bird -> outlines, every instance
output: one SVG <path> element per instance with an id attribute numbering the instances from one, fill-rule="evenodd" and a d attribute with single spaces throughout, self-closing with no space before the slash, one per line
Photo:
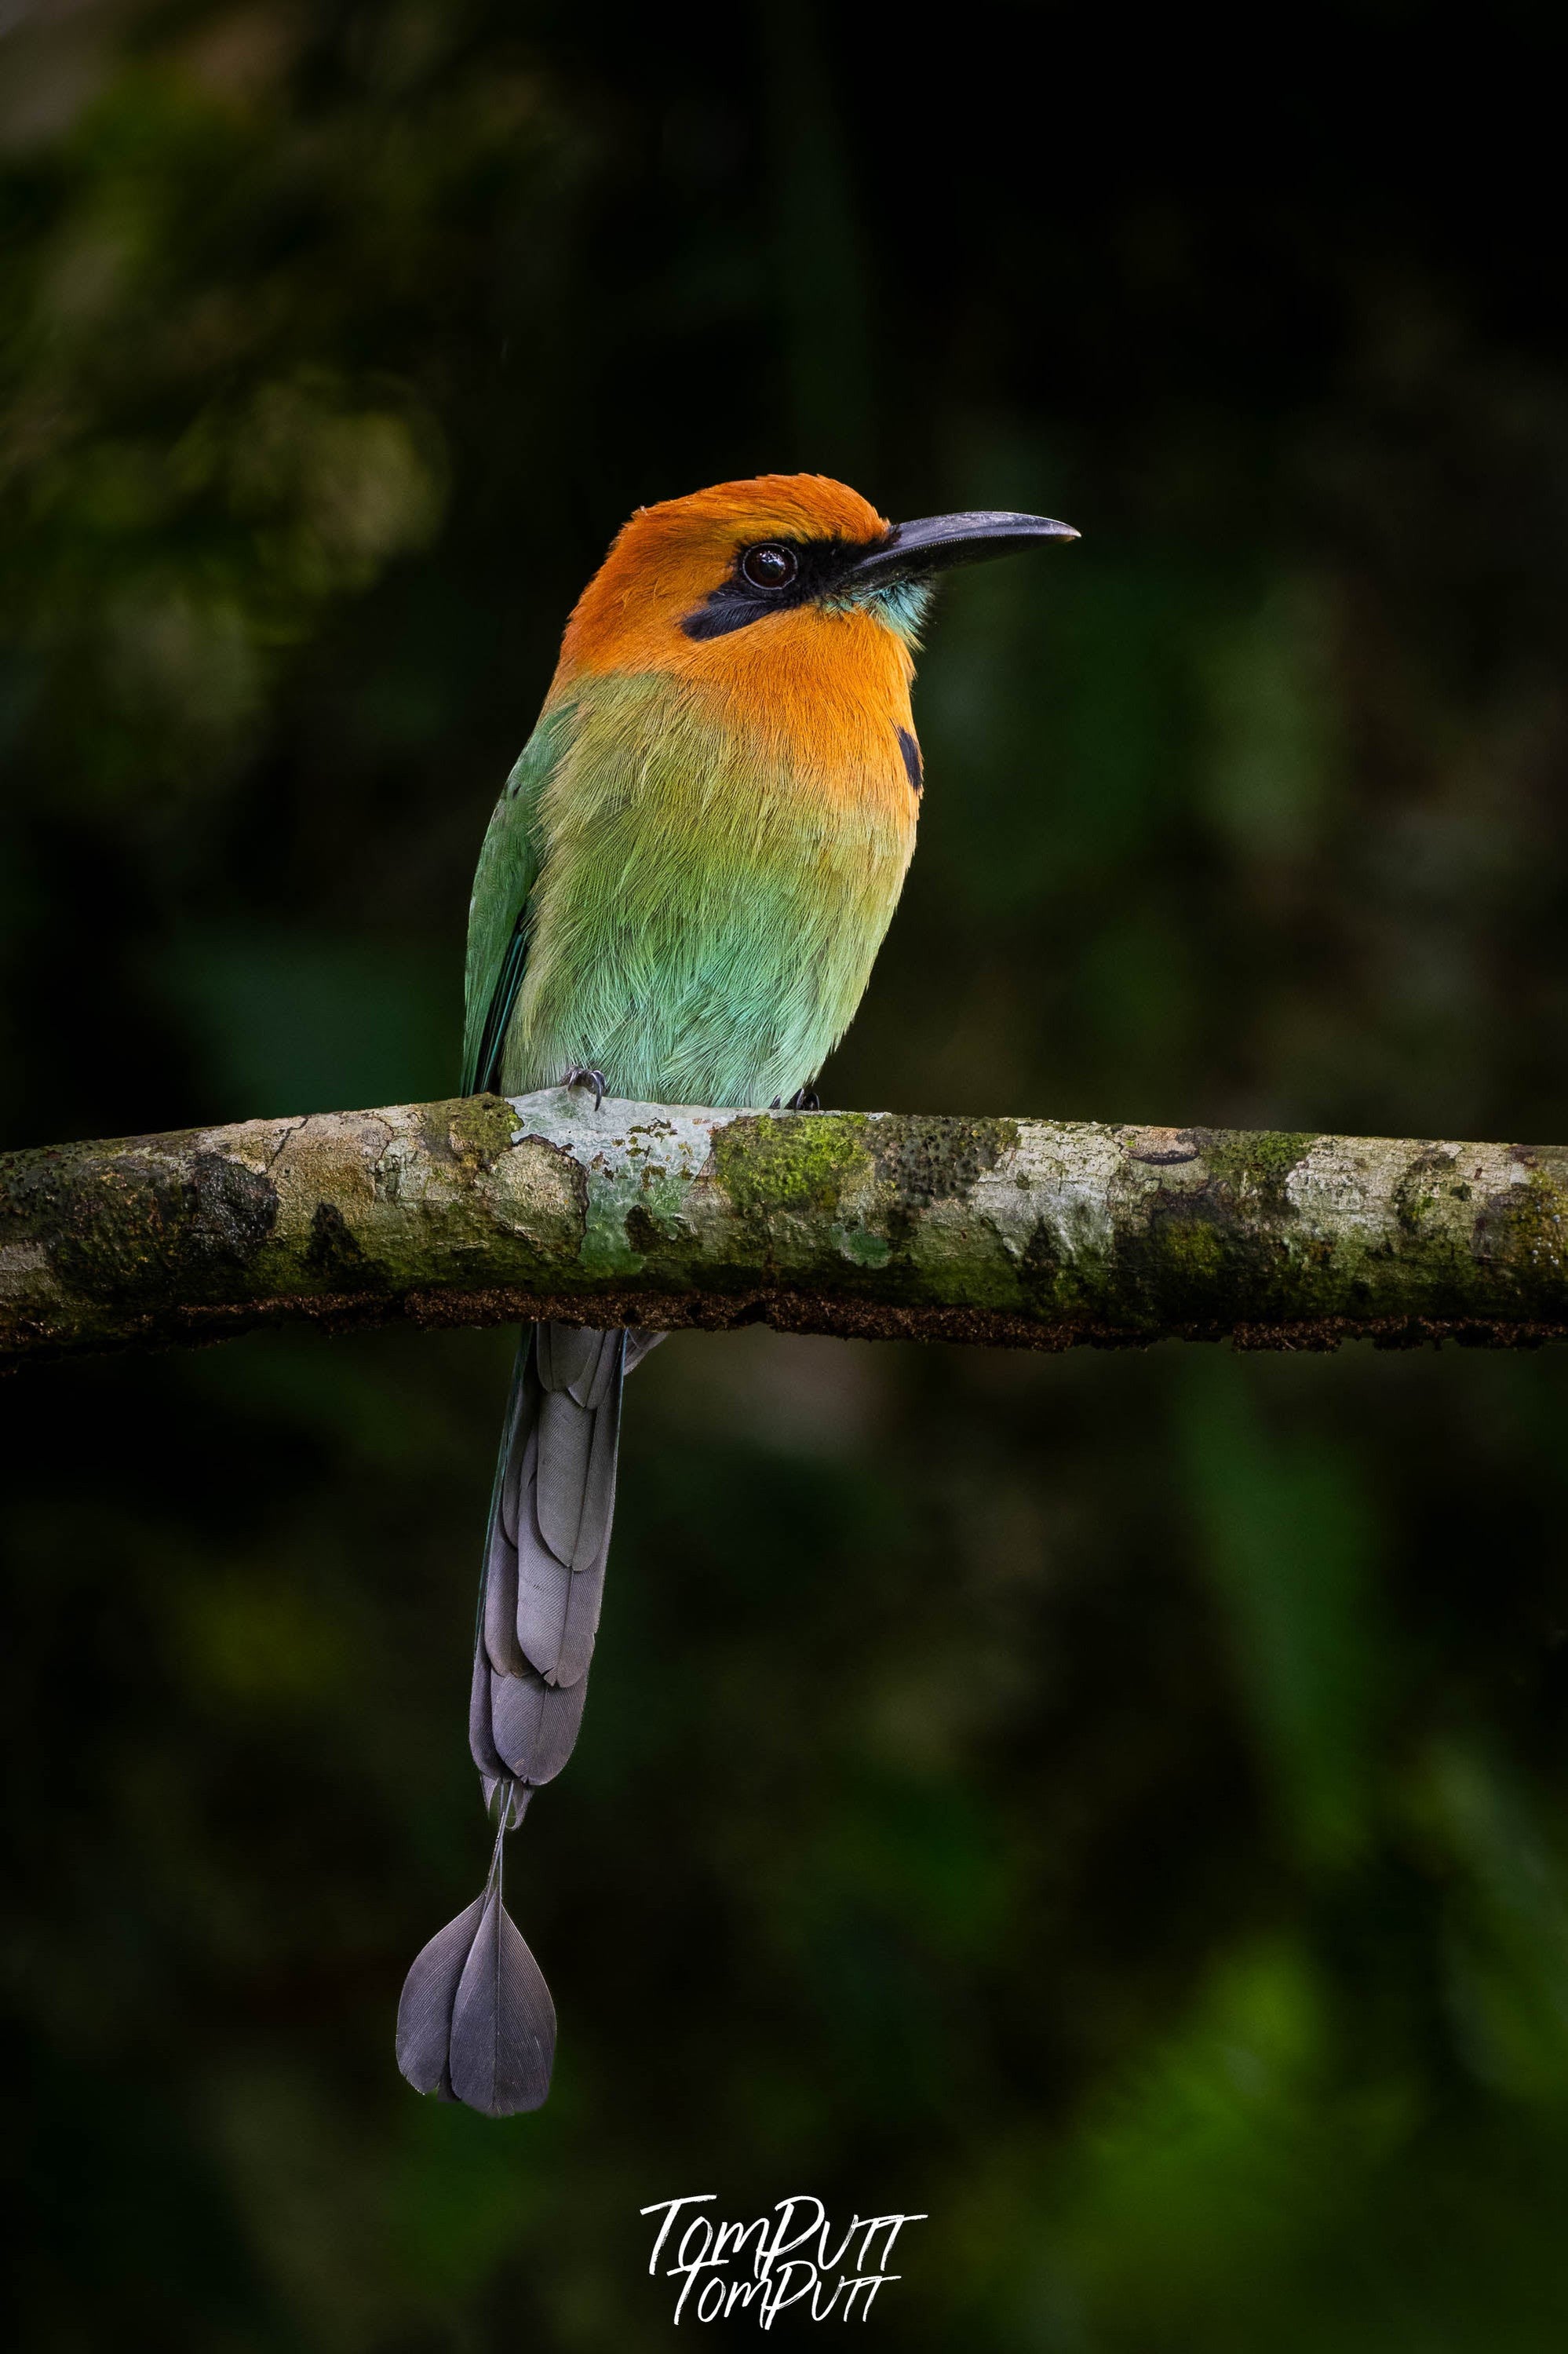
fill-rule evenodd
<path id="1" fill-rule="evenodd" d="M 910 702 L 916 654 L 938 575 L 953 566 L 1079 535 L 1055 519 L 1009 511 L 957 512 L 892 525 L 862 495 L 830 477 L 800 472 L 733 481 L 637 509 L 571 611 L 539 721 L 503 789 L 481 847 L 469 917 L 462 1091 L 517 1097 L 562 1085 L 641 1102 L 809 1112 L 821 1066 L 853 1019 L 897 902 L 914 848 L 925 778 Z M 503 1903 L 503 1846 L 535 1796 L 567 1764 L 581 1721 L 609 1552 L 623 1381 L 662 1334 L 538 1322 L 521 1334 L 503 1428 L 484 1543 L 471 1696 L 470 1745 L 495 1834 L 484 1891 L 416 1957 L 398 2004 L 397 2059 L 413 2086 L 496 2116 L 538 2108 L 550 2088 L 556 2017 L 544 1977 Z"/>

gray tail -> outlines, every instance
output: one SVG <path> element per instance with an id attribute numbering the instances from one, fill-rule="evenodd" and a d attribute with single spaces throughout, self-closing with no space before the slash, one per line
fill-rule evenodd
<path id="1" fill-rule="evenodd" d="M 546 1980 L 502 1903 L 502 1847 L 537 1787 L 559 1774 L 577 1739 L 599 1613 L 613 1511 L 622 1384 L 625 1373 L 662 1336 L 541 1323 L 524 1331 L 516 1359 L 492 1498 L 478 1615 L 470 1714 L 470 1744 L 498 1831 L 489 1881 L 482 1895 L 426 1946 L 409 1970 L 399 2006 L 397 2047 L 399 2068 L 411 2084 L 495 2115 L 537 2108 L 547 2094 L 556 2029 Z"/>

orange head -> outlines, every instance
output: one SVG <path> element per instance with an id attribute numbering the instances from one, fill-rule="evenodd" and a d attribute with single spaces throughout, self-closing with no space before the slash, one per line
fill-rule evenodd
<path id="1" fill-rule="evenodd" d="M 952 564 L 1005 551 L 1027 539 L 1077 537 L 1068 526 L 1043 518 L 1008 513 L 957 514 L 895 526 L 851 488 L 823 476 L 773 474 L 716 486 L 638 510 L 621 530 L 571 616 L 563 643 L 561 673 L 664 670 L 713 676 L 732 649 L 749 666 L 765 643 L 798 642 L 801 626 L 857 615 L 912 642 L 935 573 Z"/>

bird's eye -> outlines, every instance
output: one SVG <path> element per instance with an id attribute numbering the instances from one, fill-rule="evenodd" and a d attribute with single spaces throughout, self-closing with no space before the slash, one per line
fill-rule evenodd
<path id="1" fill-rule="evenodd" d="M 739 567 L 743 578 L 752 587 L 761 589 L 781 589 L 794 581 L 799 569 L 799 559 L 791 549 L 779 544 L 765 543 L 747 549 L 742 556 Z"/>

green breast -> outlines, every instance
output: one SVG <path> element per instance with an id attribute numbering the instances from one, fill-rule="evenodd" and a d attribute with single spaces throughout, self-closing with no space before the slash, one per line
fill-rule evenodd
<path id="1" fill-rule="evenodd" d="M 599 679 L 578 686 L 571 737 L 540 791 L 533 828 L 538 856 L 526 972 L 503 1053 L 503 1086 L 511 1094 L 556 1083 L 573 1064 L 602 1070 L 611 1093 L 645 1100 L 762 1107 L 810 1082 L 853 1016 L 897 898 L 913 843 L 913 822 L 892 815 L 893 797 L 844 778 L 831 790 L 794 772 L 785 745 L 716 725 L 690 690 L 662 677 Z M 902 757 L 890 730 L 889 769 L 902 777 Z"/>

